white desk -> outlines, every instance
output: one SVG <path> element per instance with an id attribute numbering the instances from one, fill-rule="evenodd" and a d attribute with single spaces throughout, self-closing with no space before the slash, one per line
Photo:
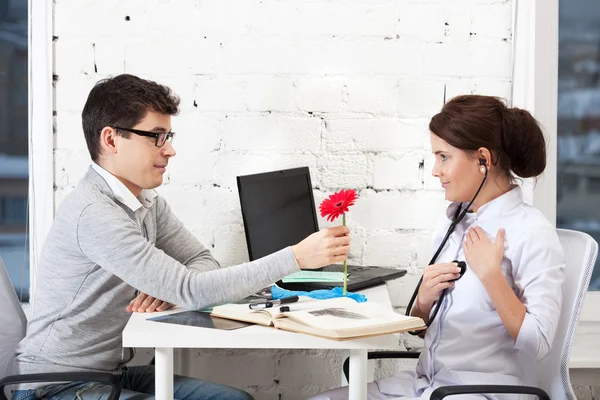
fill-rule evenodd
<path id="1" fill-rule="evenodd" d="M 185 326 L 173 324 L 147 321 L 147 318 L 183 311 L 180 309 L 174 309 L 166 312 L 149 314 L 141 313 L 133 314 L 123 332 L 123 347 L 138 347 L 155 348 L 156 391 L 155 395 L 158 400 L 173 400 L 173 348 L 239 348 L 252 349 L 257 348 L 280 349 L 337 349 L 350 350 L 350 365 L 349 400 L 361 400 L 366 398 L 367 388 L 367 350 L 398 350 L 399 335 L 386 335 L 349 341 L 336 341 L 255 325 L 231 331 Z M 376 287 L 361 291 L 369 300 L 391 309 L 391 305 L 386 285 Z"/>

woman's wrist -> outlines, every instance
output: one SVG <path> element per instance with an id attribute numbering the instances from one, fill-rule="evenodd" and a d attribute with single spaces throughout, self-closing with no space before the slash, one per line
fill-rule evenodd
<path id="1" fill-rule="evenodd" d="M 485 287 L 486 287 L 495 283 L 500 279 L 504 279 L 504 275 L 503 275 L 500 267 L 498 266 L 497 268 L 493 268 L 491 269 L 480 277 L 480 280 L 484 286 Z"/>

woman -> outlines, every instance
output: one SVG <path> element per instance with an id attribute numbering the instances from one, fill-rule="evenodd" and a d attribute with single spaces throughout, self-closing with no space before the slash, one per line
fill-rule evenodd
<path id="1" fill-rule="evenodd" d="M 429 321 L 442 292 L 446 289 L 446 295 L 440 302 L 439 311 L 424 335 L 424 347 L 414 373 L 403 372 L 370 384 L 368 388 L 368 399 L 429 398 L 433 390 L 440 386 L 466 384 L 537 385 L 536 362 L 547 354 L 552 345 L 561 307 L 564 255 L 555 230 L 540 211 L 524 202 L 520 187 L 515 184 L 516 177 L 536 177 L 544 171 L 546 163 L 546 147 L 543 135 L 536 121 L 527 111 L 506 107 L 498 98 L 473 95 L 455 97 L 429 122 L 431 144 L 435 159 L 433 175 L 439 179 L 451 204 L 447 211 L 447 218 L 433 240 L 434 248 L 438 248 L 454 219 L 465 209 L 465 215 L 442 247 L 435 263 L 426 267 L 411 314 Z M 347 399 L 347 388 L 340 388 L 316 396 L 312 399 Z M 460 278 L 458 265 L 453 260 L 466 261 L 466 272 Z M 476 394 L 467 398 L 485 398 Z M 494 395 L 486 395 L 486 398 L 501 398 Z"/>

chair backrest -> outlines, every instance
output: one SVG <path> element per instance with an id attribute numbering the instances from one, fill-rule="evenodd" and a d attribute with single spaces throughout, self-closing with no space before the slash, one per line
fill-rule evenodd
<path id="1" fill-rule="evenodd" d="M 0 356 L 0 379 L 13 373 L 13 365 L 16 347 L 19 342 L 25 335 L 27 326 L 27 322 L 25 314 L 16 294 L 8 275 L 7 271 L 1 258 L 0 259 Z"/>
<path id="2" fill-rule="evenodd" d="M 564 252 L 566 263 L 563 288 L 563 298 L 559 321 L 553 345 L 548 355 L 540 364 L 540 387 L 546 391 L 552 399 L 558 400 L 563 399 L 576 400 L 571 385 L 568 365 L 571 353 L 572 342 L 585 296 L 587 292 L 598 251 L 598 244 L 592 237 L 585 233 L 571 230 L 557 229 L 558 236 Z"/>

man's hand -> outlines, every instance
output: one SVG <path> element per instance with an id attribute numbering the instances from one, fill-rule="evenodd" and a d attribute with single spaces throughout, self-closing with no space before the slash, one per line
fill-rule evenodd
<path id="1" fill-rule="evenodd" d="M 292 250 L 301 269 L 316 269 L 331 264 L 343 262 L 347 257 L 350 247 L 350 229 L 344 225 L 332 228 L 326 228 L 312 234 L 296 245 L 292 246 Z"/>
<path id="2" fill-rule="evenodd" d="M 168 309 L 173 307 L 174 305 L 152 297 L 144 293 L 140 293 L 136 298 L 132 300 L 126 309 L 129 312 L 145 312 L 149 313 L 157 311 L 158 312 L 164 311 Z"/>

